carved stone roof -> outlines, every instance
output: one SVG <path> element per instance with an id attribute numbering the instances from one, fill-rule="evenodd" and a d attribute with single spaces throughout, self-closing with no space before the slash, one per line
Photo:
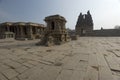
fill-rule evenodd
<path id="1" fill-rule="evenodd" d="M 17 22 L 12 25 L 18 25 L 25 26 L 27 24 L 24 22 Z"/>
<path id="2" fill-rule="evenodd" d="M 7 26 L 5 25 L 9 26 L 13 26 L 11 25 L 16 26 L 30 26 L 43 27 L 44 29 L 45 25 L 44 24 L 40 24 L 31 22 L 3 22 L 5 23 L 1 23 L 0 25 Z"/>
<path id="3" fill-rule="evenodd" d="M 26 25 L 33 26 L 41 27 L 45 27 L 44 24 L 40 24 L 31 22 L 27 22 L 29 23 L 26 23 Z"/>
<path id="4" fill-rule="evenodd" d="M 46 17 L 45 16 L 45 21 L 54 20 L 62 20 L 66 22 L 66 19 L 64 17 L 57 14 L 58 15 L 53 15 Z"/>
<path id="5" fill-rule="evenodd" d="M 1 23 L 1 25 L 6 25 L 10 26 L 13 25 L 13 22 L 3 22 L 5 23 Z"/>

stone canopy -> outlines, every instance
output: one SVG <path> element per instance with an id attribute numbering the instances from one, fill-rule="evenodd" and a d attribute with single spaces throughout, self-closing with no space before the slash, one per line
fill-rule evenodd
<path id="1" fill-rule="evenodd" d="M 45 17 L 44 21 L 50 21 L 57 20 L 61 20 L 65 22 L 67 22 L 65 18 L 59 15 L 53 15 L 51 16 Z"/>

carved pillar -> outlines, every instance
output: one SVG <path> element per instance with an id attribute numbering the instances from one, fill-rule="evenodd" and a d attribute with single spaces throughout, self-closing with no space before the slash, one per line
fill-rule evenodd
<path id="1" fill-rule="evenodd" d="M 26 29 L 27 34 L 27 38 L 29 35 L 29 30 L 30 32 L 29 27 L 28 25 Z"/>
<path id="2" fill-rule="evenodd" d="M 29 26 L 27 28 L 27 34 L 29 39 L 33 39 L 33 33 L 32 35 L 33 31 L 32 33 L 32 28 L 33 27 Z"/>
<path id="3" fill-rule="evenodd" d="M 10 32 L 10 26 L 7 25 L 7 32 Z"/>
<path id="4" fill-rule="evenodd" d="M 25 26 L 22 26 L 22 35 L 25 37 L 26 30 L 25 32 Z"/>
<path id="5" fill-rule="evenodd" d="M 35 27 L 35 34 L 39 33 L 37 31 L 37 27 Z"/>
<path id="6" fill-rule="evenodd" d="M 8 31 L 7 30 L 7 26 L 4 26 L 4 32 Z"/>
<path id="7" fill-rule="evenodd" d="M 30 26 L 30 35 L 34 34 L 33 33 L 32 26 Z"/>
<path id="8" fill-rule="evenodd" d="M 23 32 L 23 26 L 20 26 L 20 33 L 22 39 L 24 35 Z"/>
<path id="9" fill-rule="evenodd" d="M 13 25 L 14 31 L 15 34 L 16 32 L 15 25 L 14 27 Z"/>
<path id="10" fill-rule="evenodd" d="M 19 38 L 20 34 L 19 32 L 20 32 L 19 26 L 15 26 L 16 28 L 16 38 Z"/>
<path id="11" fill-rule="evenodd" d="M 12 26 L 14 27 L 14 38 L 16 38 L 16 34 L 17 30 L 16 31 L 16 26 Z"/>
<path id="12" fill-rule="evenodd" d="M 16 33 L 18 37 L 19 34 L 19 28 L 20 27 L 16 26 L 17 32 Z"/>
<path id="13" fill-rule="evenodd" d="M 51 30 L 51 23 L 49 21 L 47 24 L 47 30 Z"/>
<path id="14" fill-rule="evenodd" d="M 28 32 L 27 28 L 29 27 L 25 26 L 25 34 L 27 38 Z"/>
<path id="15" fill-rule="evenodd" d="M 2 35 L 2 29 L 1 31 L 2 27 L 1 25 L 0 27 L 0 40 L 2 37 L 1 33 Z"/>

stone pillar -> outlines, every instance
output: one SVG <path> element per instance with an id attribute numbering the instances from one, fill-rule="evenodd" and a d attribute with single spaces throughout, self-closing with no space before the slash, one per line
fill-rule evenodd
<path id="1" fill-rule="evenodd" d="M 32 35 L 33 31 L 32 33 L 32 27 L 30 26 L 28 26 L 27 31 L 28 39 L 33 39 L 33 33 Z"/>
<path id="2" fill-rule="evenodd" d="M 47 30 L 51 30 L 51 23 L 49 22 L 46 24 L 50 27 L 47 27 Z"/>
<path id="3" fill-rule="evenodd" d="M 16 38 L 16 33 L 17 31 L 15 26 L 13 26 L 14 28 L 14 38 Z"/>
<path id="4" fill-rule="evenodd" d="M 4 24 L 3 29 L 4 33 L 6 30 L 6 26 Z"/>
<path id="5" fill-rule="evenodd" d="M 2 32 L 2 26 L 0 26 L 0 39 L 2 38 L 2 34 L 1 36 Z"/>
<path id="6" fill-rule="evenodd" d="M 27 28 L 29 27 L 25 26 L 26 30 L 26 37 L 28 35 L 27 30 L 28 32 Z"/>
<path id="7" fill-rule="evenodd" d="M 13 25 L 14 31 L 15 34 L 16 32 L 15 25 L 14 27 Z"/>
<path id="8" fill-rule="evenodd" d="M 30 33 L 32 36 L 33 32 L 32 27 L 30 25 Z"/>
<path id="9" fill-rule="evenodd" d="M 35 34 L 39 33 L 37 31 L 37 27 L 35 27 Z"/>
<path id="10" fill-rule="evenodd" d="M 7 32 L 10 32 L 10 26 L 7 26 Z"/>
<path id="11" fill-rule="evenodd" d="M 3 33 L 6 31 L 5 26 L 3 26 Z"/>
<path id="12" fill-rule="evenodd" d="M 25 38 L 25 32 L 26 34 L 25 30 L 25 26 L 22 26 L 23 37 L 24 36 Z"/>
<path id="13" fill-rule="evenodd" d="M 20 35 L 22 39 L 24 37 L 23 30 L 23 26 L 20 26 Z"/>
<path id="14" fill-rule="evenodd" d="M 26 31 L 27 29 L 26 33 L 27 31 L 27 38 L 29 35 L 29 27 L 28 25 Z"/>
<path id="15" fill-rule="evenodd" d="M 20 36 L 20 35 L 19 31 L 20 33 L 19 26 L 15 26 L 16 28 L 16 37 L 14 38 L 19 38 Z"/>
<path id="16" fill-rule="evenodd" d="M 19 34 L 19 27 L 17 25 L 16 28 L 17 32 L 16 33 L 18 37 Z"/>

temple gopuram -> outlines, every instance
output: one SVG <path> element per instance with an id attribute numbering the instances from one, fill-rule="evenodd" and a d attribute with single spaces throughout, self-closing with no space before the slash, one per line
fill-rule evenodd
<path id="1" fill-rule="evenodd" d="M 120 29 L 106 29 L 102 28 L 98 30 L 93 30 L 93 24 L 94 26 L 92 17 L 89 10 L 87 13 L 88 14 L 84 14 L 80 13 L 80 14 L 77 21 L 75 28 L 75 34 L 81 36 L 89 36 L 102 37 L 108 37 L 117 36 L 115 37 L 120 36 Z"/>
<path id="2" fill-rule="evenodd" d="M 0 39 L 12 38 L 22 40 L 29 39 L 33 39 L 40 38 L 41 37 L 43 32 L 44 32 L 45 28 L 46 27 L 42 24 L 35 23 L 29 22 L 25 23 L 27 22 L 4 22 L 6 23 L 1 23 L 0 26 Z"/>
<path id="3" fill-rule="evenodd" d="M 92 17 L 90 13 L 90 11 L 88 11 L 87 14 L 84 14 L 80 13 L 80 14 L 77 21 L 75 29 L 76 31 L 76 35 L 83 36 L 87 36 L 87 33 L 89 33 L 93 31 L 93 22 Z"/>

